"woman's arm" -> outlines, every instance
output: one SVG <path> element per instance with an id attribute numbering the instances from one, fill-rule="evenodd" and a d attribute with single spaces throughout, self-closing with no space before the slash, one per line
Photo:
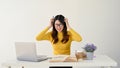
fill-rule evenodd
<path id="1" fill-rule="evenodd" d="M 37 35 L 36 38 L 37 41 L 44 40 L 49 40 L 50 33 L 48 32 L 47 34 L 47 32 L 49 29 L 49 27 L 46 28 Z"/>
<path id="2" fill-rule="evenodd" d="M 36 40 L 38 41 L 43 40 L 50 40 L 51 33 L 50 32 L 46 32 L 52 27 L 53 23 L 52 25 L 54 19 L 52 19 L 54 18 L 50 19 L 50 23 L 49 26 L 42 31 L 36 36 Z"/>
<path id="3" fill-rule="evenodd" d="M 80 42 L 81 40 L 82 42 L 82 37 L 75 31 L 71 28 L 69 31 L 70 31 L 72 38 L 72 40 Z"/>
<path id="4" fill-rule="evenodd" d="M 82 37 L 76 32 L 71 28 L 68 22 L 68 20 L 69 19 L 65 18 L 65 23 L 66 21 L 67 30 L 68 28 L 70 32 L 72 37 L 72 40 L 80 42 L 82 39 Z"/>

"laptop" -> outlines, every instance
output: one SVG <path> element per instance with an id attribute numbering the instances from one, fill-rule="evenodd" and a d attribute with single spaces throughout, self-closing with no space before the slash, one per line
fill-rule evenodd
<path id="1" fill-rule="evenodd" d="M 16 55 L 17 59 L 17 60 L 24 61 L 30 61 L 37 62 L 42 61 L 48 59 L 46 55 L 39 55 L 38 57 L 36 50 L 36 43 L 34 42 L 15 42 Z"/>

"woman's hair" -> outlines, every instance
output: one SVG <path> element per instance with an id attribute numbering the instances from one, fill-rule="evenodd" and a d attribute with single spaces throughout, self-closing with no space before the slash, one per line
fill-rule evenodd
<path id="1" fill-rule="evenodd" d="M 59 41 L 57 34 L 58 36 L 58 33 L 56 29 L 55 28 L 55 21 L 58 20 L 62 23 L 61 24 L 65 25 L 64 26 L 63 31 L 62 29 L 63 39 L 61 41 L 62 43 L 66 43 L 69 39 L 69 35 L 67 33 L 67 28 L 66 24 L 64 20 L 66 20 L 63 18 L 66 18 L 62 15 L 56 15 L 54 19 L 53 26 L 52 34 L 53 42 L 54 44 L 58 42 L 58 39 Z"/>

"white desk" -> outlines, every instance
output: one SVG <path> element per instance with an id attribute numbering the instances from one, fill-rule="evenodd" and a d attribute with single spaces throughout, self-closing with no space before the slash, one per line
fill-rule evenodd
<path id="1" fill-rule="evenodd" d="M 50 63 L 48 60 L 40 62 L 33 62 L 21 61 L 13 60 L 2 63 L 2 67 L 11 68 L 13 67 L 11 66 L 15 67 L 13 66 L 19 66 L 19 68 L 28 68 L 26 67 L 30 68 L 28 67 L 32 68 L 30 67 L 37 68 L 49 68 L 51 66 L 68 66 L 77 67 L 75 66 L 82 67 L 96 67 L 107 68 L 111 68 L 115 66 L 117 66 L 117 64 L 114 60 L 109 57 L 105 55 L 98 55 L 92 60 L 86 60 L 78 62 L 54 62 Z"/>

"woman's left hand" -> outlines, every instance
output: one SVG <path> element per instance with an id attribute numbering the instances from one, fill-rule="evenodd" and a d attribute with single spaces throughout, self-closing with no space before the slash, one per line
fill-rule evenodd
<path id="1" fill-rule="evenodd" d="M 65 22 L 68 29 L 70 29 L 70 24 L 69 26 L 68 20 L 69 19 L 65 18 Z"/>

